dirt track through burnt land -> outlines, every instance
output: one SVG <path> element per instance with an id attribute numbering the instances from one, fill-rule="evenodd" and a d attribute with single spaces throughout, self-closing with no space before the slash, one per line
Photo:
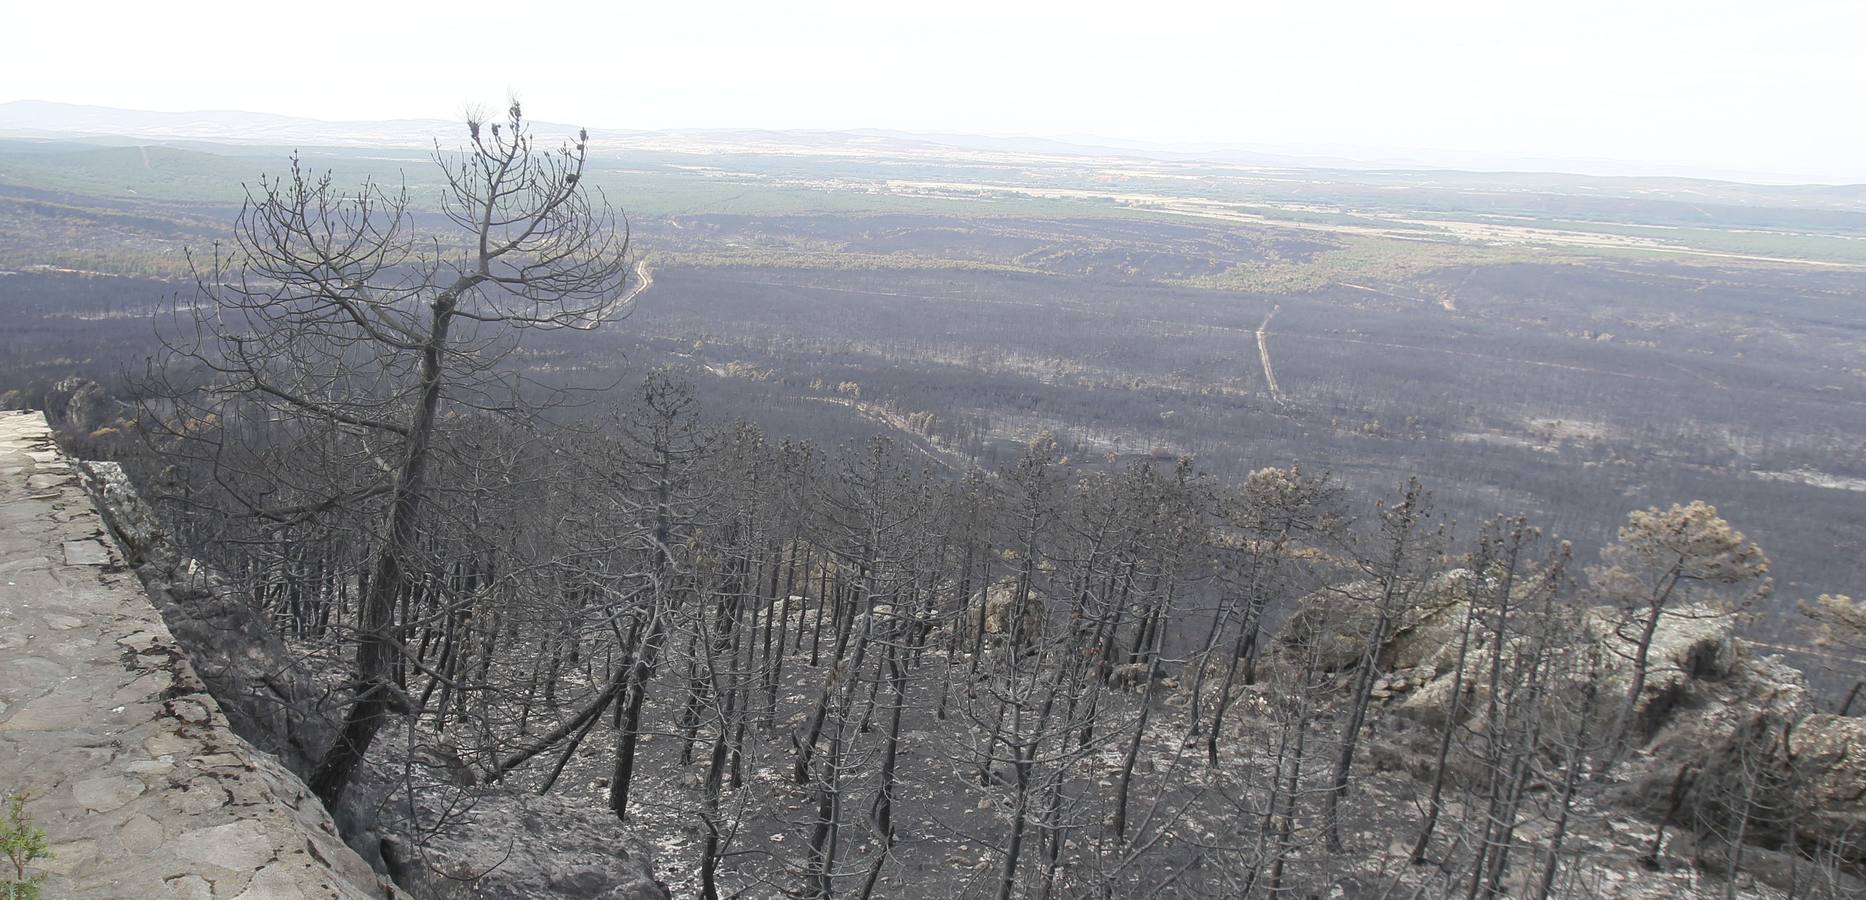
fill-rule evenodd
<path id="1" fill-rule="evenodd" d="M 1280 307 L 1273 307 L 1255 333 L 1267 387 L 1273 399 L 1280 405 L 1287 405 L 1275 375 L 1267 341 L 1270 322 Z"/>

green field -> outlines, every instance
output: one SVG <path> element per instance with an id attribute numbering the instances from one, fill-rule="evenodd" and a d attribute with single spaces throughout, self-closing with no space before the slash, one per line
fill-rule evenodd
<path id="1" fill-rule="evenodd" d="M 1078 252 L 1065 233 L 1069 222 L 1157 223 L 1246 240 L 1320 242 L 1325 248 L 1314 254 L 1266 254 L 1153 278 L 1166 283 L 1262 293 L 1302 292 L 1341 282 L 1398 282 L 1448 267 L 1531 261 L 1644 258 L 1723 266 L 1757 263 L 1866 267 L 1866 215 L 1850 189 L 1774 188 L 1719 183 L 1423 172 L 1275 171 L 1209 164 L 1027 158 L 987 154 L 789 153 L 722 145 L 717 149 L 611 148 L 592 160 L 587 176 L 636 226 L 650 229 L 700 215 L 762 220 L 920 216 L 973 224 L 1015 220 L 1046 224 L 1057 249 L 1034 252 L 1035 258 Z M 48 265 L 114 273 L 174 276 L 186 272 L 180 249 L 227 236 L 237 205 L 262 175 L 286 171 L 291 149 L 203 144 L 130 146 L 0 139 L 0 245 L 0 266 Z M 709 243 L 672 234 L 653 248 L 668 261 L 704 265 L 804 267 L 854 270 L 970 268 L 1014 272 L 1055 271 L 1017 256 L 1000 257 L 871 248 L 838 240 L 776 239 L 754 233 L 747 239 Z M 313 148 L 302 153 L 302 168 L 348 187 L 370 182 L 392 192 L 405 189 L 415 211 L 438 210 L 443 188 L 439 171 L 422 151 Z M 1683 217 L 1733 223 L 1672 226 Z M 1138 262 L 1115 270 L 1141 272 Z"/>

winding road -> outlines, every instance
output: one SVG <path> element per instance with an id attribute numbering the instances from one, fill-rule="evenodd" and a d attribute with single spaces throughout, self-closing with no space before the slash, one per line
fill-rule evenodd
<path id="1" fill-rule="evenodd" d="M 617 308 L 626 308 L 632 303 L 653 284 L 653 272 L 645 259 L 638 259 L 633 267 L 636 278 L 636 284 L 619 300 Z"/>
<path id="2" fill-rule="evenodd" d="M 1281 306 L 1274 306 L 1255 333 L 1267 387 L 1273 399 L 1280 405 L 1287 405 L 1287 401 L 1282 393 L 1274 372 L 1267 341 L 1270 322 Z"/>

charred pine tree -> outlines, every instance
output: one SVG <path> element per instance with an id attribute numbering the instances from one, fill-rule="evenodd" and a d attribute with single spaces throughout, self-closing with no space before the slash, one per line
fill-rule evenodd
<path id="1" fill-rule="evenodd" d="M 626 819 L 647 693 L 673 618 L 678 616 L 693 594 L 692 571 L 676 556 L 677 536 L 684 536 L 693 518 L 694 463 L 706 450 L 712 437 L 695 421 L 696 407 L 688 389 L 657 373 L 643 383 L 643 421 L 636 436 L 639 460 L 616 474 L 620 486 L 644 493 L 648 498 L 649 528 L 641 555 L 646 557 L 645 572 L 631 580 L 637 589 L 629 594 L 627 615 L 632 618 L 635 641 L 629 652 L 630 663 L 620 707 L 621 719 L 609 792 L 609 807 L 620 818 Z"/>
<path id="2" fill-rule="evenodd" d="M 1664 615 L 1735 615 L 1770 597 L 1773 589 L 1768 560 L 1760 548 L 1718 516 L 1715 508 L 1699 500 L 1688 504 L 1633 512 L 1618 533 L 1618 541 L 1601 552 L 1605 565 L 1589 573 L 1598 593 L 1624 612 L 1618 635 L 1632 646 L 1629 684 L 1613 728 L 1613 741 L 1598 765 L 1602 774 L 1623 756 L 1632 738 L 1650 664 L 1649 651 Z"/>
<path id="3" fill-rule="evenodd" d="M 423 575 L 429 498 L 448 485 L 432 480 L 437 443 L 448 440 L 443 411 L 521 415 L 533 407 L 492 398 L 520 396 L 501 360 L 525 331 L 542 328 L 594 329 L 626 302 L 627 242 L 602 197 L 583 181 L 587 141 L 582 133 L 556 150 L 537 146 L 516 102 L 501 123 L 470 120 L 465 150 L 435 156 L 446 182 L 442 208 L 455 231 L 427 235 L 408 206 L 407 194 L 366 183 L 352 194 L 292 163 L 284 177 L 262 178 L 246 194 L 232 246 L 191 257 L 198 297 L 176 307 L 155 374 L 165 387 L 147 419 L 163 444 L 212 468 L 221 507 L 234 515 L 276 523 L 315 519 L 338 507 L 360 511 L 375 538 L 352 624 L 355 647 L 341 732 L 310 773 L 309 786 L 330 806 L 344 793 L 388 716 L 411 705 L 395 681 L 405 637 L 397 606 Z M 307 450 L 337 464 L 313 483 Z"/>
<path id="4" fill-rule="evenodd" d="M 1432 515 L 1430 498 L 1416 479 L 1410 479 L 1398 503 L 1380 504 L 1372 552 L 1359 563 L 1372 596 L 1352 598 L 1371 605 L 1370 623 L 1363 637 L 1330 786 L 1325 798 L 1324 825 L 1327 848 L 1336 854 L 1345 850 L 1340 831 L 1340 804 L 1349 786 L 1353 763 L 1370 704 L 1381 653 L 1416 590 L 1436 560 L 1441 534 L 1428 525 Z"/>
<path id="5" fill-rule="evenodd" d="M 1208 765 L 1216 767 L 1225 717 L 1233 701 L 1236 682 L 1255 684 L 1263 618 L 1274 597 L 1291 592 L 1301 561 L 1292 551 L 1295 540 L 1317 543 L 1334 538 L 1342 518 L 1338 510 L 1341 491 L 1327 476 L 1305 476 L 1298 467 L 1286 469 L 1264 468 L 1251 473 L 1235 501 L 1221 507 L 1223 518 L 1217 546 L 1228 582 L 1242 592 L 1240 617 L 1229 658 L 1225 660 L 1209 727 L 1203 731 Z M 1196 735 L 1207 667 L 1202 660 L 1194 687 L 1191 713 Z M 1215 644 L 1223 628 L 1214 627 L 1212 637 Z"/>

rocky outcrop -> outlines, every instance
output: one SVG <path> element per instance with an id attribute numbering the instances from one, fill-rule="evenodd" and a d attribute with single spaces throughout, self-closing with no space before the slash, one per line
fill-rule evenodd
<path id="1" fill-rule="evenodd" d="M 1356 668 L 1365 657 L 1368 639 L 1375 627 L 1382 588 L 1372 581 L 1358 581 L 1323 589 L 1304 598 L 1279 632 L 1278 640 L 1284 657 L 1311 663 L 1324 672 Z M 1380 654 L 1379 667 L 1386 670 L 1423 666 L 1424 657 L 1438 653 L 1442 647 L 1454 644 L 1462 614 L 1450 612 L 1461 608 L 1470 573 L 1460 568 L 1433 576 L 1407 593 L 1405 607 L 1390 626 L 1392 636 Z"/>
<path id="2" fill-rule="evenodd" d="M 1805 699 L 1805 684 L 1799 672 L 1789 669 L 1762 671 L 1757 661 L 1743 652 L 1735 634 L 1736 618 L 1706 608 L 1684 606 L 1664 616 L 1650 648 L 1647 675 L 1629 727 L 1637 738 L 1659 738 L 1679 714 L 1703 708 L 1706 697 L 1734 692 L 1737 705 L 1769 695 L 1768 704 L 1796 709 Z M 1376 685 L 1402 714 L 1436 724 L 1450 707 L 1461 633 L 1469 608 L 1462 599 L 1427 610 L 1416 610 L 1381 654 L 1385 674 Z M 1589 685 L 1602 701 L 1597 702 L 1598 728 L 1612 728 L 1617 710 L 1614 700 L 1630 689 L 1635 639 L 1617 611 L 1604 607 L 1575 611 L 1565 625 L 1584 635 L 1577 664 L 1570 666 L 1556 692 L 1572 694 Z M 1484 677 L 1497 651 L 1484 637 L 1481 621 L 1464 655 L 1465 714 L 1484 705 Z M 1527 644 L 1540 644 L 1543 638 L 1527 634 L 1512 635 L 1501 649 L 1506 664 L 1515 659 Z"/>
<path id="3" fill-rule="evenodd" d="M 1020 609 L 1017 603 L 1016 583 L 1014 579 L 1003 579 L 972 599 L 958 624 L 962 638 L 967 641 L 978 640 L 982 615 L 983 637 L 1000 641 L 1015 630 L 1027 637 L 1033 637 L 1042 631 L 1044 616 L 1042 599 L 1033 591 L 1026 598 Z"/>
<path id="4" fill-rule="evenodd" d="M 67 434 L 87 435 L 113 421 L 119 410 L 119 404 L 110 398 L 102 387 L 94 381 L 76 377 L 69 377 L 56 382 L 44 395 L 46 418 L 58 430 Z"/>
<path id="5" fill-rule="evenodd" d="M 1755 655 L 1738 639 L 1728 668 L 1673 687 L 1644 752 L 1624 766 L 1618 794 L 1623 803 L 1727 836 L 1741 828 L 1747 840 L 1769 846 L 1794 844 L 1816 858 L 1835 858 L 1866 866 L 1866 719 L 1814 712 L 1802 673 L 1774 657 Z"/>
<path id="6" fill-rule="evenodd" d="M 442 746 L 408 742 L 405 730 L 400 737 L 380 736 L 371 752 L 386 756 L 361 774 L 335 815 L 349 846 L 420 900 L 553 897 L 658 900 L 668 895 L 654 879 L 648 851 L 607 810 L 586 808 L 497 786 L 484 786 Z M 258 612 L 211 570 L 179 551 L 121 468 L 111 463 L 86 463 L 85 477 L 125 555 L 215 696 L 221 698 L 236 731 L 303 776 L 336 734 L 329 678 L 304 668 Z"/>
<path id="7" fill-rule="evenodd" d="M 1807 817 L 1800 829 L 1808 833 L 1841 837 L 1837 849 L 1855 862 L 1866 861 L 1866 718 L 1818 714 L 1803 717 L 1784 730 L 1778 762 L 1790 776 L 1787 794 L 1794 807 Z"/>
<path id="8" fill-rule="evenodd" d="M 1767 845 L 1800 844 L 1804 850 L 1866 864 L 1866 720 L 1815 713 L 1803 674 L 1775 657 L 1757 653 L 1736 635 L 1738 619 L 1707 608 L 1682 606 L 1665 614 L 1651 644 L 1647 677 L 1630 723 L 1635 750 L 1615 772 L 1612 796 L 1622 805 L 1720 833 L 1735 834 L 1739 825 L 1746 840 Z M 1426 593 L 1443 601 L 1411 609 L 1380 654 L 1381 672 L 1373 694 L 1394 713 L 1441 728 L 1452 708 L 1453 688 L 1461 682 L 1465 697 L 1458 707 L 1463 728 L 1483 731 L 1484 677 L 1496 652 L 1480 638 L 1465 649 L 1463 680 L 1457 678 L 1458 644 L 1469 608 L 1457 593 Z M 1545 707 L 1589 716 L 1588 732 L 1606 736 L 1616 725 L 1618 699 L 1630 688 L 1634 640 L 1616 609 L 1575 610 L 1568 624 L 1584 635 L 1574 660 L 1549 688 Z M 1506 664 L 1518 656 L 1532 639 L 1518 635 L 1502 646 Z M 1574 700 L 1585 690 L 1600 699 L 1585 707 Z M 1354 622 L 1344 609 L 1333 617 L 1350 625 Z"/>
<path id="9" fill-rule="evenodd" d="M 536 897 L 641 900 L 667 897 L 666 888 L 653 878 L 647 845 L 622 831 L 608 810 L 504 789 L 432 786 L 416 793 L 421 820 L 448 823 L 449 838 L 420 845 L 408 839 L 405 832 L 385 837 L 381 848 L 387 867 L 398 883 L 424 900 L 529 900 Z"/>

